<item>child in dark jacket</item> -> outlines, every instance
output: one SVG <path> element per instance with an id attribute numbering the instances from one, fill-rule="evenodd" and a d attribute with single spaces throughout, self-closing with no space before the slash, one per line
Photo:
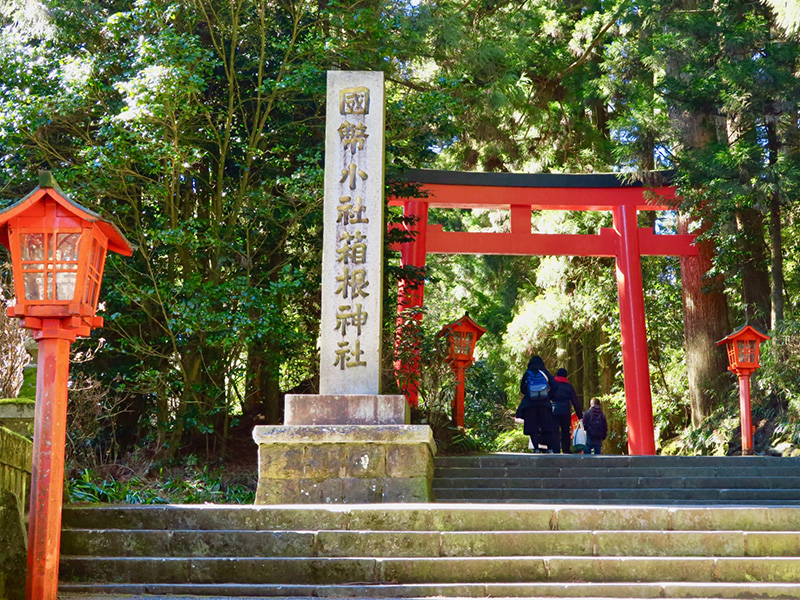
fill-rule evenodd
<path id="1" fill-rule="evenodd" d="M 576 394 L 574 387 L 568 382 L 566 369 L 561 368 L 556 371 L 555 382 L 556 382 L 551 401 L 553 417 L 556 425 L 557 435 L 560 431 L 560 451 L 566 454 L 571 452 L 571 415 L 573 408 L 579 420 L 583 415 L 582 405 Z M 558 447 L 554 450 L 558 454 Z"/>
<path id="2" fill-rule="evenodd" d="M 602 442 L 607 436 L 608 429 L 606 417 L 603 413 L 599 399 L 593 398 L 589 409 L 583 414 L 583 423 L 588 439 L 588 447 L 585 453 L 589 454 L 593 453 L 597 455 L 602 454 Z"/>

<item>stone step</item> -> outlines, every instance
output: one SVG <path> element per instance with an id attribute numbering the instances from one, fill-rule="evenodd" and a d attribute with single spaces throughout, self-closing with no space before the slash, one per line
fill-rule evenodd
<path id="1" fill-rule="evenodd" d="M 679 501 L 668 499 L 607 499 L 596 502 L 609 507 L 637 505 L 644 507 L 658 507 L 673 506 L 702 508 L 703 507 L 735 507 L 750 508 L 758 506 L 769 507 L 795 507 L 800 506 L 800 501 L 760 500 L 742 500 L 738 501 L 730 500 L 723 502 L 716 500 Z M 567 498 L 544 501 L 540 499 L 492 499 L 488 498 L 468 499 L 451 498 L 440 502 L 455 505 L 473 504 L 478 505 L 523 505 L 528 504 L 537 505 L 546 504 L 550 505 L 573 506 L 586 505 L 587 500 L 576 498 Z"/>
<path id="2" fill-rule="evenodd" d="M 658 500 L 676 502 L 716 501 L 724 503 L 728 501 L 758 503 L 766 501 L 779 502 L 800 502 L 800 489 L 780 489 L 776 490 L 754 489 L 655 488 L 645 489 L 632 489 L 618 488 L 604 489 L 551 488 L 449 488 L 434 485 L 434 496 L 437 501 L 465 500 L 470 501 L 486 500 L 535 501 L 545 502 L 566 499 L 581 500 L 585 502 L 607 500 L 619 500 L 634 503 L 639 501 Z"/>
<path id="3" fill-rule="evenodd" d="M 300 582 L 310 585 L 360 583 L 434 584 L 445 583 L 521 583 L 582 581 L 592 583 L 654 582 L 797 583 L 800 570 L 800 557 L 651 557 L 517 556 L 511 557 L 406 558 L 294 558 L 236 557 L 149 558 L 63 557 L 61 563 L 61 576 L 64 581 L 78 581 L 120 583 L 198 583 L 292 584 Z"/>
<path id="4" fill-rule="evenodd" d="M 63 600 L 115 600 L 124 598 L 131 600 L 130 594 L 148 594 L 147 600 L 174 600 L 172 595 L 179 594 L 183 600 L 208 600 L 208 596 L 253 597 L 276 599 L 282 598 L 424 598 L 429 597 L 468 598 L 527 598 L 531 600 L 557 597 L 563 600 L 592 598 L 598 600 L 605 598 L 645 599 L 658 598 L 726 599 L 767 598 L 778 600 L 797 600 L 797 583 L 694 583 L 672 582 L 637 583 L 591 583 L 569 582 L 565 583 L 491 584 L 438 584 L 308 585 L 294 584 L 284 585 L 262 584 L 130 584 L 64 583 L 60 585 L 59 598 Z M 116 598 L 109 594 L 119 594 Z"/>
<path id="5" fill-rule="evenodd" d="M 558 455 L 511 453 L 497 453 L 488 455 L 439 457 L 434 459 L 435 468 L 466 467 L 559 467 L 579 468 L 596 467 L 637 467 L 641 468 L 688 467 L 733 467 L 740 468 L 757 467 L 761 469 L 780 468 L 789 468 L 800 469 L 800 457 L 744 456 L 642 456 L 614 455 L 591 456 L 587 455 Z"/>
<path id="6" fill-rule="evenodd" d="M 774 556 L 800 556 L 800 535 L 794 532 L 726 531 L 648 531 L 614 530 L 450 532 L 422 531 L 251 531 L 229 530 L 208 531 L 120 530 L 87 530 L 73 529 L 62 532 L 61 553 L 65 558 L 97 556 L 104 557 L 313 557 L 317 558 L 374 557 L 439 557 L 564 555 L 569 556 L 718 556 L 741 557 Z"/>
<path id="7" fill-rule="evenodd" d="M 710 477 L 653 477 L 649 476 L 639 477 L 588 476 L 584 477 L 565 476 L 561 477 L 508 477 L 501 479 L 482 477 L 437 477 L 434 481 L 434 489 L 449 488 L 570 488 L 613 488 L 636 489 L 665 488 L 721 488 L 732 489 L 736 488 L 757 489 L 800 489 L 800 477 L 742 477 L 732 478 Z"/>
<path id="8" fill-rule="evenodd" d="M 800 468 L 777 467 L 767 470 L 757 467 L 750 468 L 724 467 L 662 467 L 644 468 L 620 467 L 539 467 L 513 466 L 511 467 L 436 467 L 435 472 L 436 479 L 449 478 L 538 478 L 635 477 L 648 477 L 655 478 L 662 477 L 735 479 L 741 477 L 766 479 L 773 478 L 800 478 Z"/>
<path id="9" fill-rule="evenodd" d="M 602 530 L 699 530 L 800 531 L 800 507 L 749 507 L 633 506 L 629 503 L 611 508 L 597 505 L 507 504 L 471 506 L 460 504 L 331 505 L 275 506 L 191 505 L 115 505 L 65 506 L 62 513 L 65 531 L 73 529 L 219 530 L 318 531 L 325 530 L 408 531 L 493 531 Z"/>

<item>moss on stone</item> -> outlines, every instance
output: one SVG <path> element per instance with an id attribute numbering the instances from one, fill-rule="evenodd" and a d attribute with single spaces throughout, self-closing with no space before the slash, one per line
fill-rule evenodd
<path id="1" fill-rule="evenodd" d="M 0 399 L 0 405 L 11 405 L 15 404 L 26 405 L 34 405 L 36 400 L 24 397 L 20 397 L 18 398 L 4 398 Z"/>

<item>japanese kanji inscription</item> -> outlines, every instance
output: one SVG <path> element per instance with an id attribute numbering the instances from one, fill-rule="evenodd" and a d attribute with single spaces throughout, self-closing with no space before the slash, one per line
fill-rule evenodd
<path id="1" fill-rule="evenodd" d="M 327 77 L 327 88 L 324 229 L 320 354 L 320 394 L 380 394 L 381 319 L 381 298 L 384 200 L 383 193 L 384 169 L 384 82 L 382 73 L 330 71 Z"/>

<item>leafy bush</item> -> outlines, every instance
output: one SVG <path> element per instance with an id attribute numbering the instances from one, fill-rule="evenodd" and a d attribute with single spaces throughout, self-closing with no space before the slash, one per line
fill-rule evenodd
<path id="1" fill-rule="evenodd" d="M 128 479 L 105 477 L 90 469 L 84 470 L 79 476 L 68 481 L 68 497 L 71 502 L 149 504 L 193 504 L 206 503 L 229 504 L 253 504 L 255 497 L 255 486 L 253 481 L 231 481 L 231 475 L 218 471 L 211 471 L 206 467 L 202 469 L 191 469 L 187 471 L 159 472 L 157 477 L 152 478 L 133 476 Z"/>
<path id="2" fill-rule="evenodd" d="M 499 452 L 527 452 L 530 437 L 523 433 L 522 426 L 519 426 L 499 434 L 495 440 L 493 450 Z"/>

